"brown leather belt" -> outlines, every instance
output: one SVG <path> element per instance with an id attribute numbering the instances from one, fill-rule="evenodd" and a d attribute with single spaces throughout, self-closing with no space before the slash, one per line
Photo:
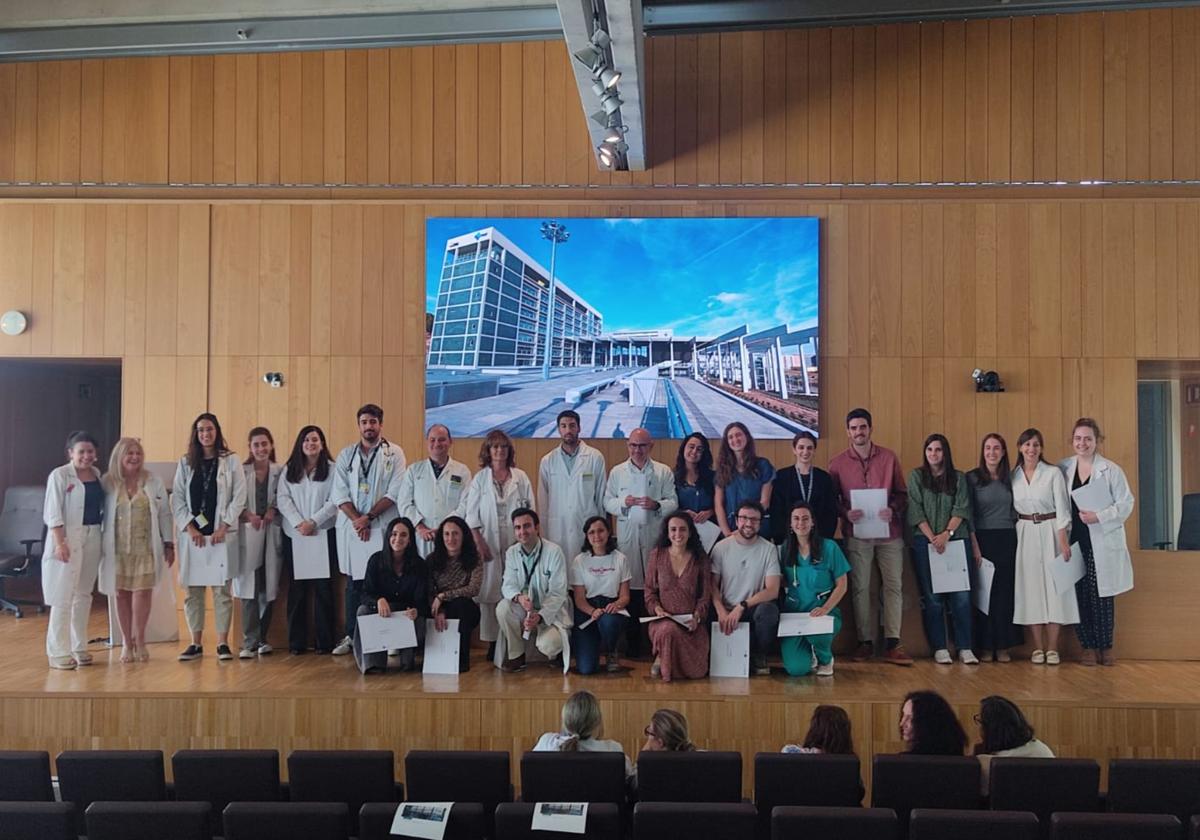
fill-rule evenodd
<path id="1" fill-rule="evenodd" d="M 1030 521 L 1036 523 L 1040 523 L 1053 520 L 1056 518 L 1056 514 L 1052 513 L 1047 513 L 1043 514 L 1018 514 L 1019 520 Z"/>

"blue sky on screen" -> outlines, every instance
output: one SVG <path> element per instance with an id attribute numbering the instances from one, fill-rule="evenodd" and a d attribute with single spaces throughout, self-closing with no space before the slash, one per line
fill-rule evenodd
<path id="1" fill-rule="evenodd" d="M 673 329 L 677 337 L 712 337 L 746 323 L 752 332 L 785 323 L 795 330 L 816 324 L 818 315 L 818 220 L 814 218 L 560 218 L 572 236 L 558 249 L 557 277 L 603 314 L 605 331 L 628 329 Z M 539 235 L 542 218 L 431 218 L 427 220 L 427 307 L 431 312 L 446 239 L 492 225 L 548 269 L 550 261 L 550 243 Z"/>

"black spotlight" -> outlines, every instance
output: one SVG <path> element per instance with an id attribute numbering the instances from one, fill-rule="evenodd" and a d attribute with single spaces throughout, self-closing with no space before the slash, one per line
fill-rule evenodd
<path id="1" fill-rule="evenodd" d="M 971 375 L 976 384 L 976 392 L 989 393 L 1004 392 L 1005 389 L 997 372 L 993 370 L 986 372 L 976 368 Z"/>

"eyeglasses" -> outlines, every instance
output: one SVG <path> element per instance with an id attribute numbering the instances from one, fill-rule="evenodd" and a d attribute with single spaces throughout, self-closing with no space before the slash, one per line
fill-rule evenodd
<path id="1" fill-rule="evenodd" d="M 974 715 L 973 716 L 973 722 L 978 725 L 982 723 L 980 714 L 976 714 Z"/>
<path id="2" fill-rule="evenodd" d="M 644 736 L 651 737 L 657 739 L 659 737 L 653 730 L 651 726 L 646 726 L 644 730 Z"/>
<path id="3" fill-rule="evenodd" d="M 632 449 L 642 449 L 650 447 L 651 443 L 635 443 L 631 442 L 626 445 Z"/>
<path id="4" fill-rule="evenodd" d="M 736 517 L 737 521 L 743 521 L 749 523 L 759 523 L 763 520 L 761 517 L 751 516 L 747 516 L 739 515 Z"/>

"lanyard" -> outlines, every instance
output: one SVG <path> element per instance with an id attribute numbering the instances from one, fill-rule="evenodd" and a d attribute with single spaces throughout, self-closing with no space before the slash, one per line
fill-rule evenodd
<path id="1" fill-rule="evenodd" d="M 525 572 L 525 583 L 522 591 L 526 593 L 530 592 L 530 584 L 533 578 L 535 572 L 540 562 L 540 558 L 542 553 L 543 543 L 539 540 L 537 551 L 533 556 L 533 561 L 532 565 L 526 567 Z"/>
<path id="2" fill-rule="evenodd" d="M 200 469 L 202 482 L 202 492 L 200 498 L 200 510 L 191 510 L 194 516 L 200 515 L 203 511 L 204 502 L 207 497 L 208 491 L 218 470 L 219 455 L 213 460 L 211 469 L 208 465 L 207 461 L 203 462 Z"/>
<path id="3" fill-rule="evenodd" d="M 388 442 L 382 441 L 373 448 L 369 459 L 364 460 L 361 454 L 361 445 L 356 446 L 356 453 L 359 458 L 359 468 L 360 482 L 364 484 L 368 482 L 370 473 L 375 459 L 381 448 Z"/>
<path id="4" fill-rule="evenodd" d="M 801 498 L 807 504 L 810 500 L 815 479 L 815 475 L 810 468 L 808 486 L 806 488 L 805 484 L 804 477 L 797 466 L 796 470 Z"/>

